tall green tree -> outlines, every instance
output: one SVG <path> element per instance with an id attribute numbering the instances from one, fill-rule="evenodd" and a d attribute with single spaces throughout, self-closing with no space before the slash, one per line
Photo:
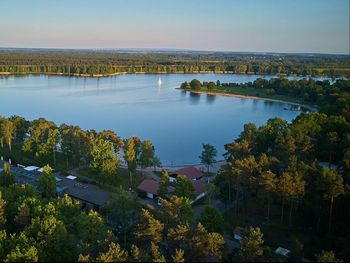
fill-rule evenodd
<path id="1" fill-rule="evenodd" d="M 275 174 L 269 170 L 267 171 L 262 173 L 260 178 L 260 182 L 259 182 L 262 188 L 267 201 L 267 218 L 269 221 L 270 217 L 270 214 L 271 198 L 274 192 L 275 194 L 278 180 Z"/>
<path id="2" fill-rule="evenodd" d="M 164 228 L 164 224 L 162 223 L 157 219 L 146 209 L 142 209 L 140 218 L 140 222 L 137 226 L 137 228 L 135 234 L 140 241 L 147 242 L 142 244 L 148 248 L 151 241 L 155 244 L 159 244 L 159 243 L 162 239 L 162 233 Z"/>
<path id="3" fill-rule="evenodd" d="M 96 170 L 99 174 L 99 176 L 103 182 L 107 182 L 109 177 L 115 175 L 117 172 L 119 161 L 115 153 L 114 148 L 112 143 L 104 139 L 99 136 L 92 140 L 91 151 L 91 158 L 90 167 Z"/>
<path id="4" fill-rule="evenodd" d="M 263 255 L 263 245 L 264 241 L 263 239 L 263 235 L 259 227 L 256 228 L 250 227 L 246 235 L 245 234 L 240 242 L 240 258 L 242 261 L 249 262 L 254 262 L 260 260 Z"/>
<path id="5" fill-rule="evenodd" d="M 127 163 L 129 173 L 130 181 L 130 185 L 131 187 L 133 183 L 132 176 L 136 171 L 137 165 L 137 155 L 135 141 L 133 138 L 129 138 L 125 140 L 124 145 L 124 158 Z"/>
<path id="6" fill-rule="evenodd" d="M 43 195 L 47 198 L 54 198 L 56 195 L 56 180 L 51 168 L 49 165 L 45 165 L 47 166 L 44 166 L 42 174 L 39 180 L 39 188 Z"/>
<path id="7" fill-rule="evenodd" d="M 214 146 L 213 146 L 209 144 L 204 144 L 202 145 L 203 149 L 201 154 L 199 157 L 201 161 L 201 163 L 206 165 L 207 167 L 207 173 L 209 173 L 209 169 L 211 165 L 215 162 L 215 158 L 217 154 L 217 151 Z"/>
<path id="8" fill-rule="evenodd" d="M 114 230 L 118 232 L 121 237 L 123 237 L 124 247 L 126 247 L 126 242 L 127 234 L 131 229 L 134 226 L 137 214 L 138 203 L 135 197 L 128 191 L 123 190 L 119 189 L 109 200 L 104 208 L 106 214 L 106 218 L 107 222 Z"/>
<path id="9" fill-rule="evenodd" d="M 46 120 L 40 117 L 39 119 L 32 121 L 28 130 L 29 136 L 25 137 L 24 143 L 22 149 L 25 153 L 27 153 L 41 163 L 45 163 L 52 162 L 54 163 L 55 156 L 54 156 L 57 143 L 59 138 L 58 137 L 57 128 L 55 123 Z"/>
<path id="10" fill-rule="evenodd" d="M 0 228 L 1 228 L 5 225 L 7 220 L 6 221 L 5 206 L 6 202 L 3 198 L 2 196 L 2 192 L 0 190 Z"/>
<path id="11" fill-rule="evenodd" d="M 329 214 L 328 229 L 328 233 L 332 232 L 331 231 L 332 220 L 333 208 L 334 200 L 339 196 L 345 194 L 343 179 L 341 175 L 335 170 L 326 168 L 323 168 L 321 174 L 318 185 L 323 194 L 323 197 L 330 202 Z"/>
<path id="12" fill-rule="evenodd" d="M 169 175 L 167 171 L 168 170 L 162 170 L 161 180 L 160 181 L 159 185 L 158 194 L 161 198 L 165 198 L 168 193 L 169 181 Z"/>
<path id="13" fill-rule="evenodd" d="M 204 227 L 210 232 L 213 232 L 222 233 L 224 225 L 224 219 L 222 215 L 215 207 L 211 206 L 206 206 L 204 210 L 202 212 L 200 216 L 199 220 Z"/>
<path id="14" fill-rule="evenodd" d="M 12 143 L 15 133 L 15 128 L 16 128 L 14 124 L 11 120 L 7 119 L 5 119 L 1 124 L 2 128 L 1 126 L 0 130 L 4 139 L 7 143 L 10 151 L 11 153 L 12 147 Z"/>
<path id="15" fill-rule="evenodd" d="M 189 180 L 186 176 L 180 175 L 179 175 L 176 177 L 175 186 L 174 196 L 175 195 L 179 197 L 185 197 L 191 199 L 189 200 L 193 200 L 195 197 L 194 191 L 194 187 L 191 180 Z"/>
<path id="16" fill-rule="evenodd" d="M 0 186 L 8 187 L 13 184 L 15 183 L 15 177 L 13 173 L 10 171 L 11 167 L 9 163 L 8 162 L 4 162 L 3 166 L 3 170 L 0 174 Z"/>
<path id="17" fill-rule="evenodd" d="M 127 251 L 122 249 L 118 243 L 116 244 L 113 242 L 111 242 L 106 252 L 100 254 L 97 259 L 97 262 L 123 262 L 127 261 L 128 256 L 128 252 Z"/>
<path id="18" fill-rule="evenodd" d="M 147 140 L 142 142 L 141 149 L 140 160 L 140 164 L 142 168 L 146 168 L 152 166 L 155 155 L 155 150 L 153 145 L 151 141 Z"/>

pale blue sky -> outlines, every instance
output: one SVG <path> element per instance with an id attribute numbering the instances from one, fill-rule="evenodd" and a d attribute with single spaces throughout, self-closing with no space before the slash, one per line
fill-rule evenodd
<path id="1" fill-rule="evenodd" d="M 0 7 L 0 47 L 37 47 L 60 48 L 167 48 L 201 50 L 250 51 L 336 53 L 349 54 L 349 0 L 171 0 L 18 0 L 1 0 Z"/>

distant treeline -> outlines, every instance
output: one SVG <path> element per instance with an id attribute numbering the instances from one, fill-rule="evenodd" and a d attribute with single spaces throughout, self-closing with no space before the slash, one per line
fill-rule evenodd
<path id="1" fill-rule="evenodd" d="M 141 52 L 109 51 L 77 50 L 8 49 L 2 49 L 0 52 L 0 72 L 6 72 L 14 74 L 27 74 L 31 73 L 38 74 L 58 74 L 77 75 L 81 74 L 94 75 L 100 74 L 105 75 L 120 73 L 186 73 L 213 72 L 222 73 L 253 74 L 329 76 L 329 77 L 350 76 L 350 60 L 348 55 L 321 55 L 299 54 L 261 54 L 217 52 Z"/>

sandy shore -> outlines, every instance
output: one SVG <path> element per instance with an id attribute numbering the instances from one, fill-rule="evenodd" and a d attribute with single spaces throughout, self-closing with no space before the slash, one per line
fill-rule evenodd
<path id="1" fill-rule="evenodd" d="M 244 95 L 229 93 L 223 93 L 219 92 L 217 93 L 215 92 L 199 91 L 185 90 L 187 91 L 198 94 L 216 95 L 223 96 L 234 97 L 246 99 L 262 100 L 276 102 L 283 103 L 291 105 L 298 106 L 305 108 L 311 111 L 318 111 L 318 109 L 316 106 L 312 106 L 294 102 L 290 102 L 290 101 L 274 99 L 261 97 Z"/>

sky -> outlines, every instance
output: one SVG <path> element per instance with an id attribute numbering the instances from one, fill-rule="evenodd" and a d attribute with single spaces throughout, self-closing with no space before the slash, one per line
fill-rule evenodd
<path id="1" fill-rule="evenodd" d="M 26 0 L 1 0 L 0 9 L 0 47 L 41 48 L 154 48 L 225 51 L 274 52 L 350 54 L 349 25 L 349 0 L 171 0 Z"/>

